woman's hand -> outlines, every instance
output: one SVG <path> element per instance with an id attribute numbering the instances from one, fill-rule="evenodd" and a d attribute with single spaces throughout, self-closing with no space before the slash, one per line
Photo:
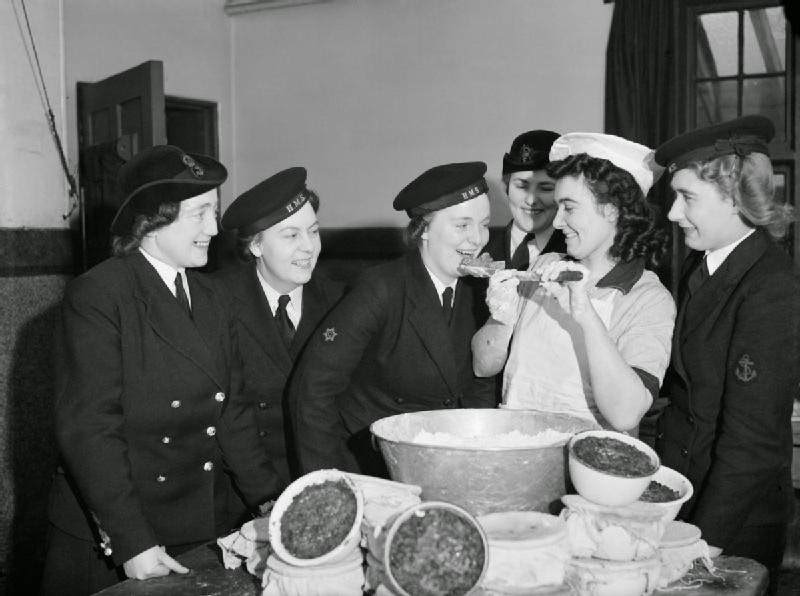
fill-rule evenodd
<path id="1" fill-rule="evenodd" d="M 514 276 L 514 270 L 500 270 L 492 275 L 489 281 L 486 300 L 492 319 L 493 319 L 505 325 L 513 325 L 516 321 L 520 297 L 517 290 L 519 283 L 519 279 Z"/>
<path id="2" fill-rule="evenodd" d="M 555 297 L 564 310 L 568 312 L 580 323 L 582 318 L 594 312 L 588 294 L 590 279 L 590 271 L 584 266 L 574 261 L 554 260 L 543 265 L 537 261 L 534 269 L 541 277 L 540 287 L 546 292 Z M 583 275 L 581 280 L 562 283 L 553 282 L 562 271 L 580 271 Z"/>
<path id="3" fill-rule="evenodd" d="M 123 568 L 127 577 L 134 579 L 142 580 L 155 577 L 166 576 L 172 571 L 183 574 L 188 573 L 189 569 L 183 566 L 167 554 L 163 546 L 153 546 L 130 559 L 123 564 Z"/>

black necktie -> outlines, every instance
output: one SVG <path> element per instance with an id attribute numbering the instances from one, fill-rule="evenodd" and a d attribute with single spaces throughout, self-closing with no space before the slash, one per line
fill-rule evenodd
<path id="1" fill-rule="evenodd" d="M 175 295 L 178 302 L 181 307 L 186 311 L 190 318 L 192 317 L 191 307 L 186 293 L 184 287 L 181 274 L 178 272 L 174 281 L 175 285 Z"/>
<path id="2" fill-rule="evenodd" d="M 444 316 L 445 322 L 449 325 L 451 320 L 452 312 L 452 303 L 453 291 L 452 287 L 447 287 L 442 293 L 442 311 Z"/>
<path id="3" fill-rule="evenodd" d="M 274 317 L 283 341 L 287 348 L 291 345 L 295 332 L 294 326 L 289 317 L 286 309 L 287 305 L 290 301 L 290 295 L 281 295 L 278 300 L 278 305 Z"/>
<path id="4" fill-rule="evenodd" d="M 528 232 L 524 237 L 522 241 L 515 250 L 508 265 L 508 268 L 519 270 L 527 270 L 529 266 L 529 256 L 528 243 L 534 240 L 535 236 L 534 232 Z"/>
<path id="5" fill-rule="evenodd" d="M 692 271 L 687 281 L 687 285 L 690 296 L 695 294 L 697 291 L 710 276 L 705 257 L 704 257 L 700 264 Z"/>

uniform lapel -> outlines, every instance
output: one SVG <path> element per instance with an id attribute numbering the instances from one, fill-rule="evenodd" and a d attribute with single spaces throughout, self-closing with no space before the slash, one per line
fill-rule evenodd
<path id="1" fill-rule="evenodd" d="M 683 361 L 681 348 L 682 344 L 683 332 L 683 327 L 688 299 L 688 292 L 686 287 L 687 281 L 689 275 L 699 263 L 702 258 L 702 253 L 695 251 L 685 259 L 682 268 L 678 291 L 679 301 L 679 305 L 672 341 L 672 352 L 674 360 L 676 372 L 686 381 L 688 381 Z"/>
<path id="2" fill-rule="evenodd" d="M 512 257 L 511 248 L 511 232 L 513 224 L 513 219 L 506 227 L 504 231 L 503 242 L 503 256 L 507 267 L 510 262 Z"/>
<path id="3" fill-rule="evenodd" d="M 446 385 L 453 396 L 458 397 L 457 373 L 450 332 L 441 313 L 441 305 L 436 295 L 435 288 L 421 260 L 420 253 L 416 250 L 406 258 L 406 276 L 408 280 L 406 298 L 410 310 L 409 321 L 421 340 L 427 352 L 438 368 Z"/>
<path id="4" fill-rule="evenodd" d="M 686 312 L 682 337 L 683 343 L 705 321 L 709 319 L 713 310 L 722 306 L 739 281 L 746 272 L 763 254 L 767 247 L 767 240 L 757 231 L 740 243 L 726 259 L 716 272 L 700 287 L 687 303 L 685 308 Z"/>
<path id="5" fill-rule="evenodd" d="M 221 389 L 225 388 L 220 369 L 221 364 L 215 360 L 208 346 L 216 340 L 214 334 L 218 329 L 207 290 L 192 282 L 190 277 L 190 289 L 194 321 L 190 319 L 154 269 L 138 251 L 129 259 L 136 281 L 136 297 L 144 303 L 148 321 L 154 332 L 177 351 L 195 364 L 217 384 Z M 199 325 L 204 326 L 204 332 L 209 333 L 208 340 L 198 330 Z"/>
<path id="6" fill-rule="evenodd" d="M 316 280 L 316 278 L 312 276 L 311 280 L 303 287 L 302 308 L 302 312 L 299 325 L 293 340 L 291 347 L 291 354 L 294 358 L 300 350 L 305 344 L 308 338 L 322 318 L 325 311 L 325 297 L 323 292 Z"/>
<path id="7" fill-rule="evenodd" d="M 246 332 L 251 334 L 267 358 L 271 360 L 279 367 L 287 372 L 291 369 L 292 363 L 290 355 L 280 335 L 265 294 L 257 275 L 255 265 L 239 270 L 242 277 L 240 284 L 244 291 L 235 295 L 237 306 L 237 315 L 240 319 Z"/>

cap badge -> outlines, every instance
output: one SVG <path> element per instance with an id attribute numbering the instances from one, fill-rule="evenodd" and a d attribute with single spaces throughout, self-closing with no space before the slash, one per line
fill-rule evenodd
<path id="1" fill-rule="evenodd" d="M 190 156 L 187 154 L 182 155 L 182 161 L 184 164 L 191 172 L 196 178 L 202 178 L 204 175 L 204 171 L 202 167 Z"/>
<path id="2" fill-rule="evenodd" d="M 757 376 L 757 372 L 755 367 L 755 363 L 749 355 L 744 353 L 738 361 L 737 366 L 734 372 L 737 379 L 742 383 L 751 383 Z"/>
<path id="3" fill-rule="evenodd" d="M 676 162 L 671 162 L 673 163 L 670 163 L 667 169 L 670 175 L 676 171 L 677 167 L 677 166 Z"/>
<path id="4" fill-rule="evenodd" d="M 333 342 L 338 334 L 335 329 L 335 327 L 329 327 L 322 334 L 325 342 Z"/>
<path id="5" fill-rule="evenodd" d="M 523 144 L 520 150 L 520 161 L 525 163 L 531 161 L 533 151 L 531 147 L 525 144 Z"/>

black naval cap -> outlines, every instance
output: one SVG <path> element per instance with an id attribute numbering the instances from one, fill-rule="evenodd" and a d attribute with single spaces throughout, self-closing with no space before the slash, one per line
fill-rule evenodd
<path id="1" fill-rule="evenodd" d="M 405 210 L 410 217 L 416 217 L 466 201 L 488 192 L 488 186 L 484 177 L 488 166 L 483 162 L 464 162 L 440 165 L 425 171 L 402 189 L 393 202 L 394 209 L 398 211 Z"/>
<path id="2" fill-rule="evenodd" d="M 702 162 L 727 155 L 736 154 L 742 157 L 754 152 L 769 154 L 768 144 L 774 136 L 775 132 L 773 122 L 766 117 L 758 115 L 748 115 L 718 124 L 694 130 L 674 137 L 657 148 L 655 152 L 655 161 L 671 174 L 692 162 Z"/>
<path id="3" fill-rule="evenodd" d="M 549 152 L 554 141 L 559 138 L 560 134 L 549 130 L 533 130 L 521 134 L 515 138 L 509 151 L 504 156 L 502 174 L 507 174 L 519 171 L 541 170 L 549 163 Z"/>
<path id="4" fill-rule="evenodd" d="M 306 189 L 307 170 L 303 167 L 291 167 L 275 174 L 238 196 L 225 212 L 221 221 L 223 228 L 227 230 L 236 229 L 241 237 L 257 233 L 270 227 L 292 215 L 311 199 L 315 212 L 318 207 L 315 195 Z"/>
<path id="5" fill-rule="evenodd" d="M 155 215 L 162 204 L 182 201 L 204 193 L 220 186 L 227 179 L 227 170 L 222 164 L 209 156 L 187 153 L 178 147 L 170 145 L 157 145 L 140 151 L 121 167 L 118 176 L 119 187 L 125 197 L 112 222 L 110 228 L 112 234 L 121 235 L 129 232 L 136 215 Z"/>

